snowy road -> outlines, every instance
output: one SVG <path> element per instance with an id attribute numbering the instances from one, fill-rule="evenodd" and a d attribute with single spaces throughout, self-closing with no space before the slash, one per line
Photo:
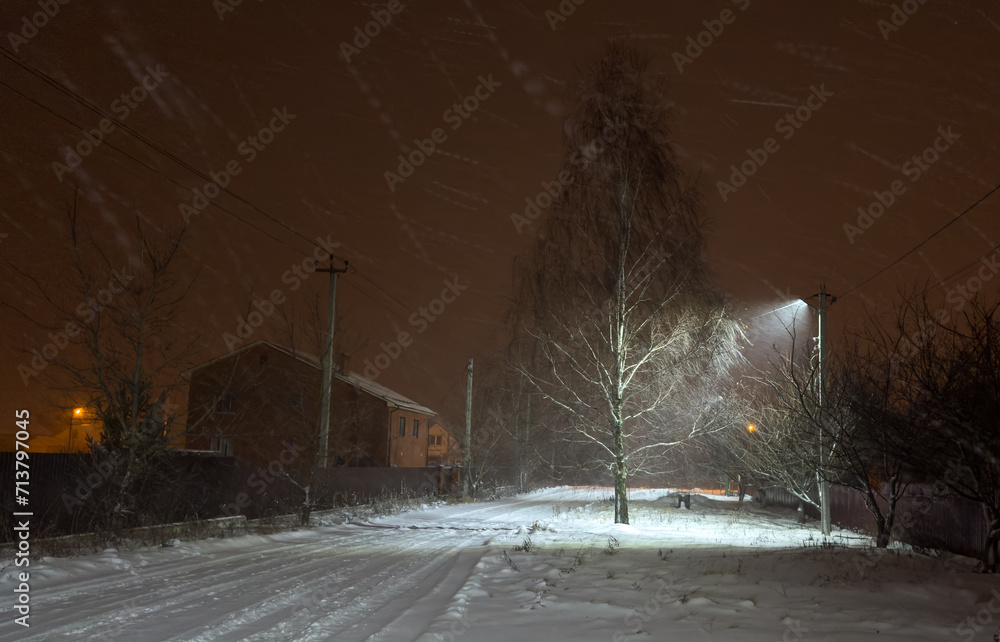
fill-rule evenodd
<path id="1" fill-rule="evenodd" d="M 176 547 L 125 553 L 113 551 L 82 559 L 32 563 L 32 613 L 30 629 L 12 625 L 10 617 L 0 625 L 0 639 L 37 640 L 76 639 L 166 640 L 414 640 L 430 629 L 433 620 L 464 586 L 487 551 L 490 539 L 522 524 L 544 508 L 551 516 L 552 501 L 509 500 L 496 503 L 443 507 L 360 524 L 345 524 L 276 535 L 185 543 Z M 4 578 L 4 611 L 10 613 L 11 577 Z M 585 498 L 578 493 L 573 499 L 579 504 Z"/>
<path id="2" fill-rule="evenodd" d="M 11 566 L 0 577 L 5 620 L 0 625 L 0 640 L 336 640 L 340 641 L 521 640 L 870 640 L 979 639 L 962 637 L 961 621 L 987 604 L 994 579 L 972 573 L 968 562 L 845 548 L 825 549 L 808 546 L 817 528 L 793 523 L 789 515 L 697 497 L 689 512 L 660 497 L 665 491 L 633 492 L 633 526 L 611 525 L 607 489 L 549 489 L 493 503 L 440 506 L 361 523 L 334 524 L 283 534 L 183 543 L 172 547 L 31 562 L 31 628 L 13 624 Z"/>

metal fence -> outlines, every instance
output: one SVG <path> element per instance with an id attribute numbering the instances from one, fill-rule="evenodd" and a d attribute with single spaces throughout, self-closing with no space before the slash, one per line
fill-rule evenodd
<path id="1" fill-rule="evenodd" d="M 172 484 L 152 490 L 155 505 L 143 525 L 243 515 L 250 519 L 268 518 L 301 510 L 306 491 L 283 474 L 280 467 L 259 468 L 232 457 L 211 457 L 174 454 L 169 462 Z M 89 499 L 107 488 L 108 478 L 95 470 L 89 455 L 36 453 L 29 456 L 28 506 L 18 504 L 14 489 L 16 453 L 0 452 L 0 477 L 11 491 L 3 494 L 3 510 L 0 514 L 0 542 L 14 541 L 13 512 L 31 511 L 32 537 L 58 536 L 87 531 L 101 514 Z M 459 478 L 459 469 L 451 467 L 402 468 L 341 468 L 322 469 L 313 480 L 310 496 L 316 509 L 367 501 L 387 495 L 404 496 L 429 495 L 452 491 Z"/>
<path id="2" fill-rule="evenodd" d="M 987 523 L 982 505 L 956 496 L 933 494 L 932 485 L 912 483 L 897 503 L 893 539 L 915 546 L 938 549 L 979 559 L 985 551 Z M 875 536 L 875 519 L 866 507 L 863 496 L 858 492 L 845 486 L 833 485 L 831 489 L 831 519 L 835 525 Z M 794 509 L 799 505 L 799 499 L 783 488 L 766 490 L 768 503 Z M 805 508 L 806 515 L 818 520 L 819 512 L 814 506 L 807 504 Z M 883 516 L 887 508 L 885 501 L 879 501 Z"/>

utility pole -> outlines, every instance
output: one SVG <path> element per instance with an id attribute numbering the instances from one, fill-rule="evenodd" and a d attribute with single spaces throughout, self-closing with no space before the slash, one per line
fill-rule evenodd
<path id="1" fill-rule="evenodd" d="M 473 357 L 468 360 L 468 366 L 465 420 L 465 452 L 463 458 L 463 493 L 465 497 L 469 497 L 471 487 L 470 480 L 470 476 L 473 460 L 471 438 L 471 421 L 472 399 L 473 369 Z"/>
<path id="2" fill-rule="evenodd" d="M 523 435 L 519 444 L 519 451 L 518 455 L 519 463 L 519 492 L 526 492 L 528 488 L 527 481 L 528 473 L 527 468 L 528 448 L 530 443 L 531 427 L 531 400 L 532 392 L 524 392 L 526 399 L 525 418 Z"/>
<path id="3" fill-rule="evenodd" d="M 333 256 L 331 253 L 328 268 L 317 268 L 316 272 L 330 273 L 328 300 L 328 323 L 325 346 L 322 361 L 323 382 L 321 392 L 320 426 L 319 441 L 319 454 L 316 465 L 320 468 L 327 468 L 330 415 L 331 392 L 332 380 L 333 342 L 335 326 L 336 302 L 337 283 L 339 274 L 347 272 L 349 264 L 346 260 L 344 269 L 335 269 L 333 265 Z"/>
<path id="4" fill-rule="evenodd" d="M 831 532 L 830 486 L 826 473 L 827 452 L 825 434 L 825 407 L 826 403 L 825 386 L 827 364 L 828 360 L 827 345 L 827 295 L 825 285 L 820 285 L 818 312 L 818 343 L 819 367 L 818 398 L 820 410 L 819 459 L 818 477 L 820 496 L 821 528 L 824 536 L 829 536 Z M 832 297 L 831 303 L 837 299 Z"/>

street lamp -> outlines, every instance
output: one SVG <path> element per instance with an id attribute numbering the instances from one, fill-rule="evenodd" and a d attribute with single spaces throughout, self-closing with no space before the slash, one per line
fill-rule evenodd
<path id="1" fill-rule="evenodd" d="M 84 409 L 78 407 L 73 410 L 70 417 L 69 437 L 68 450 L 67 452 L 71 454 L 73 452 L 72 447 L 72 438 L 73 422 L 75 418 L 82 416 Z"/>
<path id="2" fill-rule="evenodd" d="M 824 377 L 828 359 L 826 335 L 827 329 L 826 315 L 828 306 L 836 302 L 837 298 L 827 293 L 825 286 L 821 284 L 819 293 L 808 298 L 818 298 L 818 307 L 809 306 L 816 312 L 818 319 L 817 349 L 818 353 L 818 367 L 817 396 L 820 410 L 819 459 L 819 468 L 817 472 L 817 477 L 820 493 L 821 526 L 823 534 L 828 537 L 831 533 L 831 518 L 829 493 L 830 489 L 825 473 L 826 461 L 826 451 L 823 426 L 825 401 L 824 388 Z"/>

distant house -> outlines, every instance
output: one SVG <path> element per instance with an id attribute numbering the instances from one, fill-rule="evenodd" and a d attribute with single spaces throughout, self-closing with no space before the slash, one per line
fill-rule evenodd
<path id="1" fill-rule="evenodd" d="M 189 384 L 189 398 L 186 449 L 214 451 L 265 466 L 280 455 L 285 461 L 287 450 L 303 464 L 310 464 L 317 450 L 322 366 L 316 357 L 266 341 L 260 340 L 206 362 L 183 373 Z M 435 412 L 373 381 L 348 370 L 349 362 L 345 355 L 335 366 L 332 379 L 328 460 L 330 466 L 425 467 L 428 462 L 428 422 Z"/>
<path id="2" fill-rule="evenodd" d="M 428 466 L 461 466 L 463 456 L 458 440 L 450 431 L 442 426 L 439 422 L 432 420 L 430 423 L 428 449 Z"/>

